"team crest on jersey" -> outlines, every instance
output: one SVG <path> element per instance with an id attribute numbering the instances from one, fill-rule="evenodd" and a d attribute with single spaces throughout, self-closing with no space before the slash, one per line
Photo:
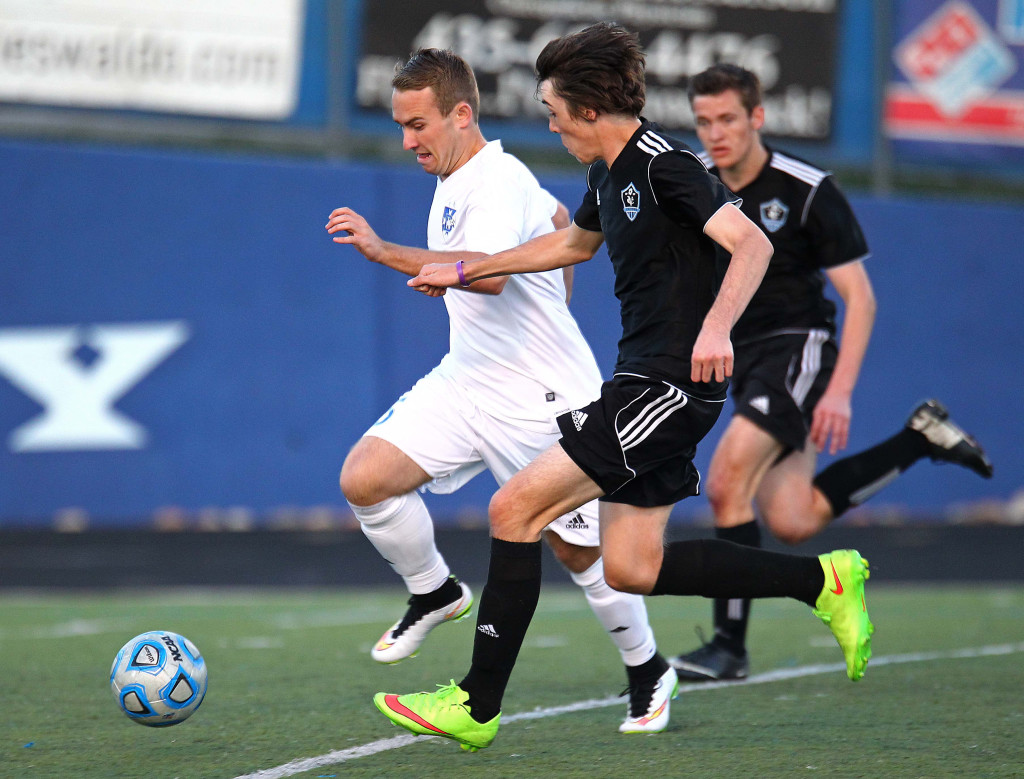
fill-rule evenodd
<path id="1" fill-rule="evenodd" d="M 779 230 L 785 223 L 789 213 L 789 208 L 776 197 L 771 200 L 760 204 L 760 214 L 761 220 L 764 226 L 769 232 L 773 233 Z"/>
<path id="2" fill-rule="evenodd" d="M 441 220 L 441 225 L 444 236 L 449 236 L 455 226 L 455 221 L 456 209 L 446 206 L 445 205 Z"/>
<path id="3" fill-rule="evenodd" d="M 621 191 L 621 195 L 624 211 L 630 222 L 634 221 L 638 214 L 640 209 L 640 193 L 632 182 L 628 186 Z"/>

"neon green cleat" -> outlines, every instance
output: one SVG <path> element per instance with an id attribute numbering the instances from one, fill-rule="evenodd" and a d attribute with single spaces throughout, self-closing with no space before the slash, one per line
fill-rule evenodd
<path id="1" fill-rule="evenodd" d="M 825 575 L 825 584 L 817 600 L 814 612 L 831 630 L 844 654 L 849 680 L 856 681 L 863 677 L 871 654 L 871 636 L 875 629 L 869 618 L 864 595 L 864 583 L 869 578 L 868 561 L 862 558 L 856 550 L 839 550 L 818 556 Z"/>
<path id="2" fill-rule="evenodd" d="M 463 750 L 474 752 L 487 747 L 493 742 L 499 727 L 500 713 L 486 723 L 479 723 L 471 717 L 469 707 L 464 704 L 470 696 L 452 681 L 449 685 L 439 685 L 436 693 L 422 692 L 403 695 L 377 693 L 374 697 L 374 702 L 378 709 L 395 724 L 404 728 L 417 735 L 432 735 L 445 737 L 459 742 Z"/>

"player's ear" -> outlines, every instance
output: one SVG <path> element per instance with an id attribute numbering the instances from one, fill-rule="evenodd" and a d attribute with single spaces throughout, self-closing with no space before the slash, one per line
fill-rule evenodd
<path id="1" fill-rule="evenodd" d="M 473 123 L 473 113 L 471 108 L 467 102 L 460 102 L 453 111 L 455 120 L 458 127 L 463 128 L 467 127 Z"/>
<path id="2" fill-rule="evenodd" d="M 763 105 L 758 105 L 751 111 L 751 122 L 754 129 L 760 131 L 764 124 L 765 118 L 765 114 Z"/>

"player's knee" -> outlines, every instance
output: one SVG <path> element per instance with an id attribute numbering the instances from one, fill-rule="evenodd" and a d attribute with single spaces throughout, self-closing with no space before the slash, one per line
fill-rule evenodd
<path id="1" fill-rule="evenodd" d="M 630 565 L 624 562 L 610 561 L 606 557 L 604 563 L 604 574 L 606 583 L 613 589 L 622 592 L 634 594 L 647 594 L 652 590 L 657 577 L 657 572 L 648 571 L 646 567 L 636 564 Z"/>
<path id="2" fill-rule="evenodd" d="M 514 528 L 516 511 L 515 502 L 504 489 L 499 489 L 492 497 L 489 504 L 488 513 L 492 534 L 496 538 L 508 538 L 510 531 Z"/>
<path id="3" fill-rule="evenodd" d="M 353 450 L 346 459 L 341 470 L 339 480 L 341 491 L 347 501 L 351 504 L 358 506 L 370 506 L 380 502 L 391 496 L 373 468 L 367 467 L 366 462 Z"/>
<path id="4" fill-rule="evenodd" d="M 728 475 L 714 471 L 709 474 L 705 488 L 705 494 L 715 517 L 720 519 L 731 517 L 740 504 L 737 500 L 735 487 Z"/>
<path id="5" fill-rule="evenodd" d="M 524 501 L 506 485 L 492 496 L 488 510 L 492 536 L 508 540 L 521 540 L 527 537 L 534 539 L 539 537 L 543 529 L 552 520 L 543 518 L 536 508 Z"/>

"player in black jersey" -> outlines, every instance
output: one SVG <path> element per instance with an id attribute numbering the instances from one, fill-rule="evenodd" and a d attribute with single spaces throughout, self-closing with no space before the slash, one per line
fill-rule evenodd
<path id="1" fill-rule="evenodd" d="M 719 416 L 734 358 L 729 333 L 759 284 L 772 254 L 769 240 L 736 206 L 738 201 L 689 149 L 640 116 L 644 103 L 644 58 L 634 35 L 613 24 L 601 23 L 548 43 L 537 60 L 539 93 L 549 112 L 549 126 L 570 153 L 589 167 L 584 199 L 570 226 L 494 256 L 423 268 L 408 284 L 430 295 L 492 275 L 556 268 L 590 260 L 604 241 L 613 264 L 622 322 L 617 367 L 595 402 L 558 417 L 562 439 L 507 482 L 490 501 L 492 544 L 488 578 L 480 602 L 471 669 L 462 681 L 431 693 L 377 694 L 375 704 L 392 721 L 412 731 L 446 736 L 473 750 L 489 746 L 497 732 L 503 695 L 540 593 L 541 531 L 555 518 L 590 499 L 599 498 L 606 581 L 616 589 L 643 594 L 702 595 L 708 597 L 791 597 L 811 605 L 832 631 L 844 653 L 849 679 L 860 679 L 870 656 L 871 625 L 863 599 L 867 565 L 856 551 L 842 550 L 817 557 L 777 554 L 719 540 L 664 543 L 664 529 L 673 503 L 697 492 L 698 476 L 692 462 L 696 446 Z M 677 673 L 657 657 L 630 677 L 630 684 L 650 688 L 652 707 L 635 718 L 655 731 L 677 689 Z M 727 270 L 716 259 L 716 245 L 732 254 Z"/>
<path id="2" fill-rule="evenodd" d="M 809 539 L 850 506 L 861 503 L 922 457 L 956 462 L 990 478 L 993 469 L 979 445 L 950 420 L 944 408 L 934 399 L 919 405 L 898 435 L 860 454 L 835 462 L 815 478 L 816 455 L 828 447 L 831 455 L 846 447 L 851 417 L 851 399 L 871 333 L 876 303 L 864 262 L 870 252 L 854 213 L 830 174 L 805 161 L 764 145 L 759 133 L 765 118 L 758 76 L 736 65 L 720 64 L 690 78 L 689 95 L 708 167 L 742 200 L 741 210 L 770 238 L 775 252 L 761 285 L 732 331 L 736 363 L 731 388 L 736 412 L 718 444 L 709 469 L 706 492 L 715 515 L 716 537 L 750 546 L 761 546 L 757 515 L 774 536 L 790 544 Z M 689 681 L 745 678 L 749 669 L 745 639 L 750 603 L 747 599 L 715 599 L 713 640 L 671 660 L 680 677 Z M 824 294 L 826 276 L 844 303 L 845 315 L 838 347 L 836 341 L 835 306 Z"/>

